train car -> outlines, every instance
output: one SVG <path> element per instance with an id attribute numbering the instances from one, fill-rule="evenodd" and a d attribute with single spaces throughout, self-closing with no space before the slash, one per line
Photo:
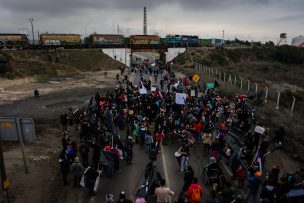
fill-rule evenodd
<path id="1" fill-rule="evenodd" d="M 0 34 L 0 48 L 28 48 L 29 44 L 29 42 L 27 36 L 24 34 Z"/>
<path id="2" fill-rule="evenodd" d="M 199 40 L 198 36 L 192 35 L 167 35 L 165 41 L 166 45 L 179 46 L 199 46 Z"/>
<path id="3" fill-rule="evenodd" d="M 80 46 L 81 44 L 81 35 L 77 34 L 41 34 L 40 37 L 40 45 L 43 46 Z"/>
<path id="4" fill-rule="evenodd" d="M 167 45 L 180 45 L 181 43 L 181 35 L 166 35 L 165 42 Z"/>
<path id="5" fill-rule="evenodd" d="M 211 40 L 211 44 L 214 46 L 220 46 L 224 43 L 222 43 L 222 39 L 212 38 Z"/>
<path id="6" fill-rule="evenodd" d="M 207 47 L 211 47 L 212 45 L 212 39 L 199 39 L 199 42 L 201 46 Z"/>
<path id="7" fill-rule="evenodd" d="M 129 45 L 130 43 L 130 37 L 124 37 L 124 45 Z"/>
<path id="8" fill-rule="evenodd" d="M 122 46 L 124 45 L 124 39 L 123 35 L 105 34 L 91 34 L 85 41 L 86 44 L 85 45 L 92 47 L 101 47 L 111 45 L 111 46 L 115 45 Z"/>
<path id="9" fill-rule="evenodd" d="M 188 46 L 198 46 L 199 44 L 199 37 L 194 35 L 181 35 L 181 45 L 183 46 L 187 45 Z"/>
<path id="10" fill-rule="evenodd" d="M 161 40 L 159 36 L 153 35 L 131 35 L 130 38 L 130 44 L 133 45 L 156 45 L 160 44 L 160 40 Z"/>

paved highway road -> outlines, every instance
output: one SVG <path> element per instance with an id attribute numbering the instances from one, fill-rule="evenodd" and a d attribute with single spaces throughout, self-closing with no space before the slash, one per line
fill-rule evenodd
<path id="1" fill-rule="evenodd" d="M 121 171 L 120 173 L 116 174 L 112 177 L 102 177 L 96 196 L 90 198 L 88 196 L 88 191 L 84 189 L 78 190 L 77 195 L 72 195 L 73 193 L 66 198 L 67 202 L 87 202 L 89 198 L 90 202 L 105 202 L 105 196 L 110 193 L 114 195 L 116 200 L 122 190 L 126 192 L 129 197 L 134 200 L 136 191 L 144 181 L 144 172 L 146 164 L 149 162 L 148 155 L 145 151 L 140 149 L 138 144 L 134 146 L 134 153 L 133 164 L 127 166 L 123 160 L 120 161 Z M 169 143 L 170 144 L 162 146 L 161 152 L 158 156 L 157 163 L 157 169 L 166 180 L 168 185 L 175 193 L 173 200 L 176 199 L 181 191 L 183 184 L 183 175 L 178 174 L 177 172 L 179 168 L 174 154 L 179 147 L 180 143 Z M 202 180 L 200 175 L 202 165 L 208 162 L 208 155 L 203 153 L 203 148 L 202 144 L 197 144 L 190 152 L 191 156 L 189 159 L 189 163 L 193 168 L 195 172 L 195 176 L 199 177 L 199 184 L 203 186 L 204 193 L 202 202 L 205 202 L 206 198 L 211 196 L 210 195 L 209 189 L 202 184 Z M 131 80 L 135 82 L 139 80 L 139 75 L 129 77 Z M 145 73 L 144 77 L 151 80 L 153 85 L 154 79 Z M 118 131 L 123 139 L 126 135 L 125 131 Z M 147 58 L 147 57 L 140 54 L 142 57 Z M 176 76 L 180 78 L 180 75 Z"/>

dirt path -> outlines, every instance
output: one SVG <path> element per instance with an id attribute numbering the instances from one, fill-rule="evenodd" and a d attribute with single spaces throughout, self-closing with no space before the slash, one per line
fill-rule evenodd
<path id="1" fill-rule="evenodd" d="M 110 88 L 114 86 L 115 76 L 118 71 L 109 71 L 107 79 L 103 76 L 103 72 L 89 72 L 69 78 L 55 78 L 46 82 L 39 82 L 31 78 L 16 80 L 0 79 L 0 111 L 2 116 L 32 117 L 35 122 L 37 139 L 35 143 L 26 143 L 26 150 L 25 150 L 29 173 L 25 174 L 21 151 L 18 143 L 3 143 L 4 153 L 4 157 L 7 175 L 10 183 L 9 194 L 11 202 L 59 202 L 64 199 L 64 188 L 58 164 L 58 155 L 61 149 L 61 129 L 57 120 L 61 111 L 66 110 L 70 105 L 75 108 L 80 106 L 93 95 L 98 91 L 103 94 Z M 33 98 L 33 89 L 38 88 L 42 96 L 39 98 Z M 3 192 L 0 197 L 0 202 L 6 202 L 6 194 Z M 76 138 L 76 134 L 70 135 Z"/>

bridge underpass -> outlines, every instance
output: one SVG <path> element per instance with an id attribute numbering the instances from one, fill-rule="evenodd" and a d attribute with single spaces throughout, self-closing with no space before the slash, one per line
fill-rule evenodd
<path id="1" fill-rule="evenodd" d="M 165 62 L 168 62 L 174 59 L 178 54 L 182 53 L 187 49 L 185 48 L 168 48 L 167 50 L 147 49 L 139 49 L 119 48 L 105 48 L 107 49 L 102 49 L 103 52 L 115 60 L 119 61 L 128 66 L 132 65 L 131 64 L 131 56 L 133 61 L 135 60 L 136 62 L 136 57 L 143 61 L 145 59 L 149 59 L 150 64 L 151 63 L 155 63 L 155 59 L 159 59 L 160 57 L 160 53 L 164 53 L 165 55 Z M 164 52 L 161 51 L 166 51 Z"/>

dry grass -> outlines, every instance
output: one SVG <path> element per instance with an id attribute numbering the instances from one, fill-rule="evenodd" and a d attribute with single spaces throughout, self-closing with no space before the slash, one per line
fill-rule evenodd
<path id="1" fill-rule="evenodd" d="M 18 78 L 37 75 L 42 78 L 54 77 L 58 76 L 76 74 L 79 72 L 88 71 L 96 71 L 112 69 L 118 69 L 121 63 L 113 60 L 108 56 L 97 49 L 84 49 L 76 50 L 60 50 L 56 52 L 55 51 L 37 50 L 25 50 L 7 51 L 0 53 L 0 56 L 3 55 L 8 59 L 8 64 L 9 74 L 0 74 L 0 76 L 5 77 L 14 78 Z"/>
<path id="2" fill-rule="evenodd" d="M 272 62 L 268 61 L 256 60 L 257 56 L 250 56 L 251 60 L 246 60 L 242 59 L 239 63 L 232 63 L 230 57 L 226 66 L 214 66 L 214 76 L 210 75 L 207 73 L 189 68 L 182 70 L 187 74 L 199 73 L 202 79 L 201 84 L 206 84 L 206 82 L 211 82 L 216 79 L 220 84 L 220 90 L 224 96 L 234 97 L 236 93 L 243 94 L 247 94 L 247 84 L 243 84 L 243 90 L 240 90 L 240 77 L 243 77 L 243 82 L 248 79 L 251 80 L 250 91 L 254 91 L 255 89 L 254 83 L 258 83 L 258 90 L 269 88 L 268 102 L 262 105 L 257 107 L 257 120 L 270 128 L 272 132 L 280 126 L 284 127 L 286 131 L 286 143 L 283 148 L 286 153 L 297 155 L 297 159 L 304 162 L 304 157 L 300 156 L 304 151 L 304 138 L 302 135 L 304 131 L 304 97 L 303 99 L 304 91 L 304 71 L 301 65 L 282 64 L 282 63 L 275 61 Z M 237 77 L 237 82 L 236 86 L 225 83 L 219 79 L 219 75 L 215 75 L 215 69 L 222 72 L 226 71 L 226 82 L 230 72 L 234 84 L 234 73 Z M 206 60 L 209 61 L 210 54 L 205 52 L 211 52 L 210 51 L 197 52 L 204 57 L 200 58 L 196 52 L 197 51 L 192 51 L 195 59 L 202 61 Z M 296 96 L 296 103 L 293 116 L 290 116 L 290 111 L 292 100 L 292 96 Z M 281 94 L 279 110 L 275 110 L 277 95 L 277 90 L 280 90 Z M 245 50 L 245 56 L 248 56 L 248 50 Z M 185 56 L 190 55 L 185 52 Z M 212 53 L 217 50 L 211 50 Z M 183 61 L 190 61 L 190 57 L 189 59 Z M 178 64 L 178 57 L 176 61 Z"/>

